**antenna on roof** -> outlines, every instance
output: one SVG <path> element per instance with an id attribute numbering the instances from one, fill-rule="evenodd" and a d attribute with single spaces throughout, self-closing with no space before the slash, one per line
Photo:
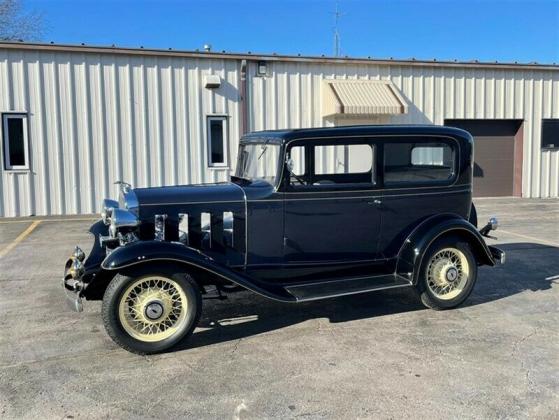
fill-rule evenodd
<path id="1" fill-rule="evenodd" d="M 339 18 L 344 15 L 339 10 L 339 1 L 336 1 L 336 6 L 334 14 L 335 21 L 334 30 L 334 56 L 338 58 L 341 54 L 340 41 L 340 36 L 338 28 Z"/>

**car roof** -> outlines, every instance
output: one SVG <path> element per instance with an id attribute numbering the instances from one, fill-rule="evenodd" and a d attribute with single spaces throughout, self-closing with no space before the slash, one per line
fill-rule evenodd
<path id="1" fill-rule="evenodd" d="M 244 135 L 241 139 L 241 143 L 260 143 L 265 142 L 273 144 L 284 144 L 292 140 L 299 139 L 306 139 L 323 138 L 343 136 L 371 136 L 394 135 L 427 135 L 446 136 L 463 140 L 468 143 L 473 143 L 473 138 L 467 131 L 457 128 L 445 126 L 431 125 L 353 125 L 347 126 L 277 130 L 256 131 Z"/>

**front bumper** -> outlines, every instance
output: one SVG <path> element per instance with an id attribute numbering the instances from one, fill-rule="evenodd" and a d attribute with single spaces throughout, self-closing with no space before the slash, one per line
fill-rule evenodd
<path id="1" fill-rule="evenodd" d="M 87 257 L 83 251 L 77 247 L 66 262 L 62 280 L 62 284 L 65 294 L 67 303 L 72 310 L 80 312 L 83 310 L 83 300 L 91 297 L 86 293 L 91 293 L 91 281 L 95 278 L 100 268 L 101 263 L 106 256 L 105 248 L 100 243 L 100 237 L 108 235 L 108 226 L 105 225 L 101 219 L 89 227 L 89 233 L 92 235 L 94 243 Z M 74 266 L 76 260 L 82 265 Z"/>
<path id="2" fill-rule="evenodd" d="M 77 247 L 76 250 L 72 256 L 68 259 L 65 265 L 64 275 L 62 279 L 62 283 L 65 293 L 66 302 L 69 308 L 77 312 L 83 312 L 83 306 L 81 293 L 84 289 L 83 276 L 84 272 L 82 263 L 76 255 Z"/>

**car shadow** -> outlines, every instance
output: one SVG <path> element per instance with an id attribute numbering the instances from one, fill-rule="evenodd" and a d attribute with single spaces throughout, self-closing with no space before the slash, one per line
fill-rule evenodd
<path id="1" fill-rule="evenodd" d="M 326 318 L 333 323 L 341 323 L 361 319 L 392 315 L 421 310 L 427 310 L 420 302 L 413 288 L 402 288 L 375 292 L 297 304 L 284 303 L 272 301 L 249 292 L 241 292 L 229 295 L 228 299 L 224 301 L 205 300 L 199 327 L 189 339 L 172 350 L 176 351 L 210 345 L 239 339 L 276 330 L 312 319 Z M 496 245 L 507 253 L 506 265 L 494 267 L 481 267 L 478 273 L 478 280 L 472 294 L 461 307 L 469 307 L 488 303 L 528 291 L 537 292 L 549 289 L 559 281 L 559 248 L 533 243 L 511 243 Z"/>
<path id="2" fill-rule="evenodd" d="M 496 246 L 506 252 L 506 264 L 495 267 L 481 267 L 478 272 L 478 280 L 472 294 L 461 307 L 473 306 L 494 301 L 525 292 L 538 292 L 550 289 L 559 282 L 559 248 L 554 246 L 525 242 L 519 243 L 496 244 Z"/>

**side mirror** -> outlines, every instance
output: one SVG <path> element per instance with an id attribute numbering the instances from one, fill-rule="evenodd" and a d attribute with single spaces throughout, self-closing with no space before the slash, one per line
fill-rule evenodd
<path id="1" fill-rule="evenodd" d="M 295 164 L 292 158 L 287 158 L 286 163 L 287 170 L 291 173 L 293 172 L 294 166 Z"/>

